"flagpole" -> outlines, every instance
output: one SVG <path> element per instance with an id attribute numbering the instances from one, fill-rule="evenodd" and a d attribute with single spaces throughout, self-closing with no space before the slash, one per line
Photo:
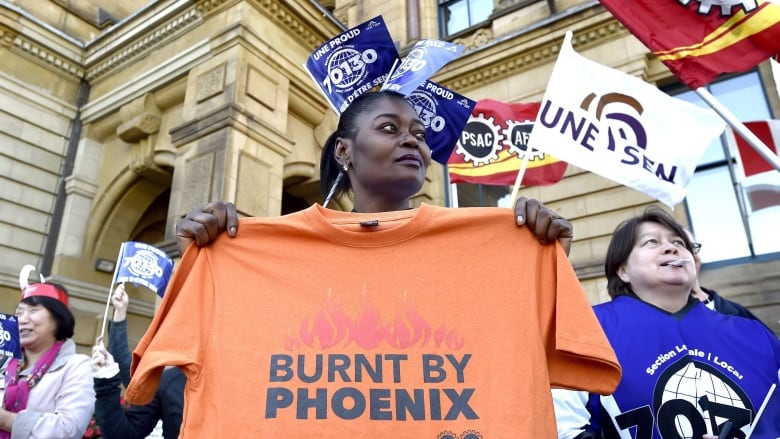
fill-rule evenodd
<path id="1" fill-rule="evenodd" d="M 101 328 L 100 337 L 102 340 L 105 334 L 108 315 L 109 308 L 111 303 L 111 299 L 113 292 L 115 281 L 117 277 L 121 262 L 125 244 L 125 242 L 121 242 L 120 248 L 111 283 L 102 321 Z"/>
<path id="2" fill-rule="evenodd" d="M 451 182 L 451 181 L 447 164 L 443 164 L 443 174 L 445 193 L 445 201 L 447 207 L 451 207 L 458 208 L 457 192 L 457 188 L 455 184 Z"/>
<path id="3" fill-rule="evenodd" d="M 455 183 L 450 183 L 450 207 L 457 208 L 459 207 L 458 195 L 457 184 Z"/>
<path id="4" fill-rule="evenodd" d="M 527 146 L 526 152 L 521 163 L 519 171 L 512 190 L 510 201 L 510 207 L 514 208 L 518 197 L 519 189 L 525 173 L 529 159 L 530 155 L 530 147 Z"/>
<path id="5" fill-rule="evenodd" d="M 731 145 L 736 144 L 732 134 L 725 130 L 721 136 L 722 142 L 722 147 L 726 158 L 731 179 L 733 183 L 733 186 L 743 226 L 751 256 L 755 256 L 751 232 L 750 230 L 746 204 L 745 201 L 741 183 L 737 180 L 731 153 Z"/>
<path id="6" fill-rule="evenodd" d="M 694 91 L 711 107 L 740 135 L 749 143 L 751 147 L 777 170 L 780 171 L 780 158 L 776 155 L 751 131 L 732 113 L 724 106 L 704 87 L 699 87 Z"/>
<path id="7" fill-rule="evenodd" d="M 768 392 L 761 405 L 756 413 L 756 415 L 751 424 L 750 430 L 745 439 L 750 439 L 754 430 L 757 425 L 758 418 L 760 418 L 769 402 L 776 387 L 776 383 L 773 383 L 770 387 Z"/>

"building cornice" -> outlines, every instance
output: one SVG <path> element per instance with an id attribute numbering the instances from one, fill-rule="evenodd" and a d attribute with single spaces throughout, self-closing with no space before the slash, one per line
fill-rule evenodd
<path id="1" fill-rule="evenodd" d="M 95 43 L 90 43 L 85 61 L 87 67 L 86 78 L 91 81 L 97 79 L 118 68 L 140 58 L 165 42 L 197 25 L 201 20 L 201 16 L 196 7 L 187 0 L 178 0 L 161 4 L 156 8 L 150 8 L 115 26 L 102 35 Z"/>
<path id="2" fill-rule="evenodd" d="M 327 34 L 323 33 L 320 28 L 314 26 L 314 22 L 322 24 L 324 22 L 320 19 L 322 12 L 317 9 L 309 2 L 309 7 L 302 7 L 294 11 L 277 0 L 249 0 L 254 4 L 258 5 L 260 10 L 264 13 L 281 27 L 286 28 L 309 48 L 313 50 L 330 38 L 344 31 L 336 25 L 336 21 L 332 19 L 328 21 Z M 300 2 L 305 4 L 308 2 Z"/>
<path id="3" fill-rule="evenodd" d="M 196 2 L 189 0 L 176 0 L 155 2 L 106 30 L 89 42 L 81 42 L 44 23 L 20 8 L 4 0 L 0 0 L 0 47 L 6 47 L 74 77 L 95 80 L 144 56 L 174 37 L 190 30 L 202 22 L 204 17 L 240 1 L 234 0 L 203 0 Z M 300 1 L 300 8 L 293 8 L 275 0 L 243 0 L 286 29 L 307 47 L 313 50 L 330 36 L 339 32 L 338 22 L 333 19 L 322 21 L 322 12 L 310 2 Z"/>
<path id="4" fill-rule="evenodd" d="M 488 28 L 480 29 L 457 42 L 471 48 L 463 56 L 449 64 L 438 74 L 435 80 L 449 88 L 461 92 L 489 83 L 496 82 L 551 62 L 557 58 L 565 31 L 573 28 L 575 35 L 573 42 L 575 48 L 595 46 L 628 34 L 627 30 L 608 13 L 602 13 L 574 20 L 570 16 L 563 20 L 559 19 L 559 24 L 549 23 L 541 36 L 537 30 L 529 30 L 495 40 Z"/>
<path id="5" fill-rule="evenodd" d="M 13 42 L 14 48 L 27 56 L 35 59 L 40 62 L 42 62 L 49 67 L 59 70 L 77 78 L 83 78 L 85 72 L 79 56 L 72 57 L 66 56 L 60 51 L 52 49 L 46 45 L 29 38 L 25 35 L 20 34 L 16 36 Z"/>
<path id="6" fill-rule="evenodd" d="M 0 0 L 0 46 L 25 57 L 33 59 L 35 62 L 78 78 L 83 77 L 84 70 L 82 53 L 83 43 L 33 16 L 23 9 L 4 0 Z"/>

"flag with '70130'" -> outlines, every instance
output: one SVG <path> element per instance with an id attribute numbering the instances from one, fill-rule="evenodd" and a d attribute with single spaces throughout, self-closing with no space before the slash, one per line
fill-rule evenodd
<path id="1" fill-rule="evenodd" d="M 570 164 L 580 167 L 635 189 L 655 198 L 671 207 L 685 198 L 686 188 L 701 156 L 710 143 L 725 129 L 725 123 L 714 111 L 671 97 L 640 79 L 589 60 L 576 53 L 570 44 L 572 36 L 570 30 L 566 35 L 541 104 L 541 108 L 528 143 L 529 148 L 536 148 Z"/>
<path id="2" fill-rule="evenodd" d="M 173 270 L 174 261 L 161 250 L 151 245 L 140 242 L 129 241 L 122 243 L 112 285 L 122 282 L 129 282 L 135 285 L 143 285 L 162 298 Z"/>

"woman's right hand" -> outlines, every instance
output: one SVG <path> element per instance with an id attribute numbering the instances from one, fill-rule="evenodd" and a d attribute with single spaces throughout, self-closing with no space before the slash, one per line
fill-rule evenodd
<path id="1" fill-rule="evenodd" d="M 126 320 L 127 309 L 129 304 L 129 298 L 125 290 L 124 283 L 119 283 L 115 288 L 111 298 L 111 301 L 114 308 L 113 321 L 118 322 Z"/>
<path id="2" fill-rule="evenodd" d="M 207 245 L 226 229 L 229 237 L 235 237 L 238 226 L 238 215 L 234 204 L 229 202 L 215 201 L 194 209 L 177 222 L 176 227 L 177 242 L 180 254 L 184 253 L 189 244 L 193 242 L 199 247 Z"/>

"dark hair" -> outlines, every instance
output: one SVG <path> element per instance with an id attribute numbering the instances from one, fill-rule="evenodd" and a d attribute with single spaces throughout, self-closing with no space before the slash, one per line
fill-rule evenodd
<path id="1" fill-rule="evenodd" d="M 31 296 L 21 300 L 21 303 L 31 306 L 43 306 L 52 316 L 56 323 L 55 339 L 59 341 L 69 339 L 74 335 L 75 325 L 75 317 L 66 305 L 56 299 L 44 296 Z M 51 283 L 53 285 L 67 294 L 65 287 L 59 284 Z"/>
<path id="2" fill-rule="evenodd" d="M 646 222 L 657 223 L 676 233 L 684 242 L 687 249 L 692 252 L 692 245 L 685 232 L 684 228 L 667 212 L 656 206 L 650 206 L 640 215 L 623 222 L 616 228 L 608 247 L 604 268 L 608 283 L 607 287 L 610 297 L 614 298 L 621 295 L 630 295 L 634 294 L 629 284 L 620 279 L 618 272 L 621 267 L 628 259 L 636 243 L 638 229 L 640 225 Z"/>
<path id="3" fill-rule="evenodd" d="M 386 90 L 384 91 L 369 91 L 357 97 L 341 114 L 337 128 L 328 138 L 323 146 L 320 164 L 320 189 L 323 200 L 324 200 L 335 182 L 339 174 L 344 172 L 335 157 L 335 147 L 337 138 L 343 138 L 354 139 L 359 128 L 357 121 L 362 114 L 373 109 L 382 100 L 388 98 L 394 98 L 403 100 L 407 102 L 406 97 L 398 92 Z M 333 195 L 334 200 L 351 191 L 351 184 L 347 173 L 344 174 Z"/>

